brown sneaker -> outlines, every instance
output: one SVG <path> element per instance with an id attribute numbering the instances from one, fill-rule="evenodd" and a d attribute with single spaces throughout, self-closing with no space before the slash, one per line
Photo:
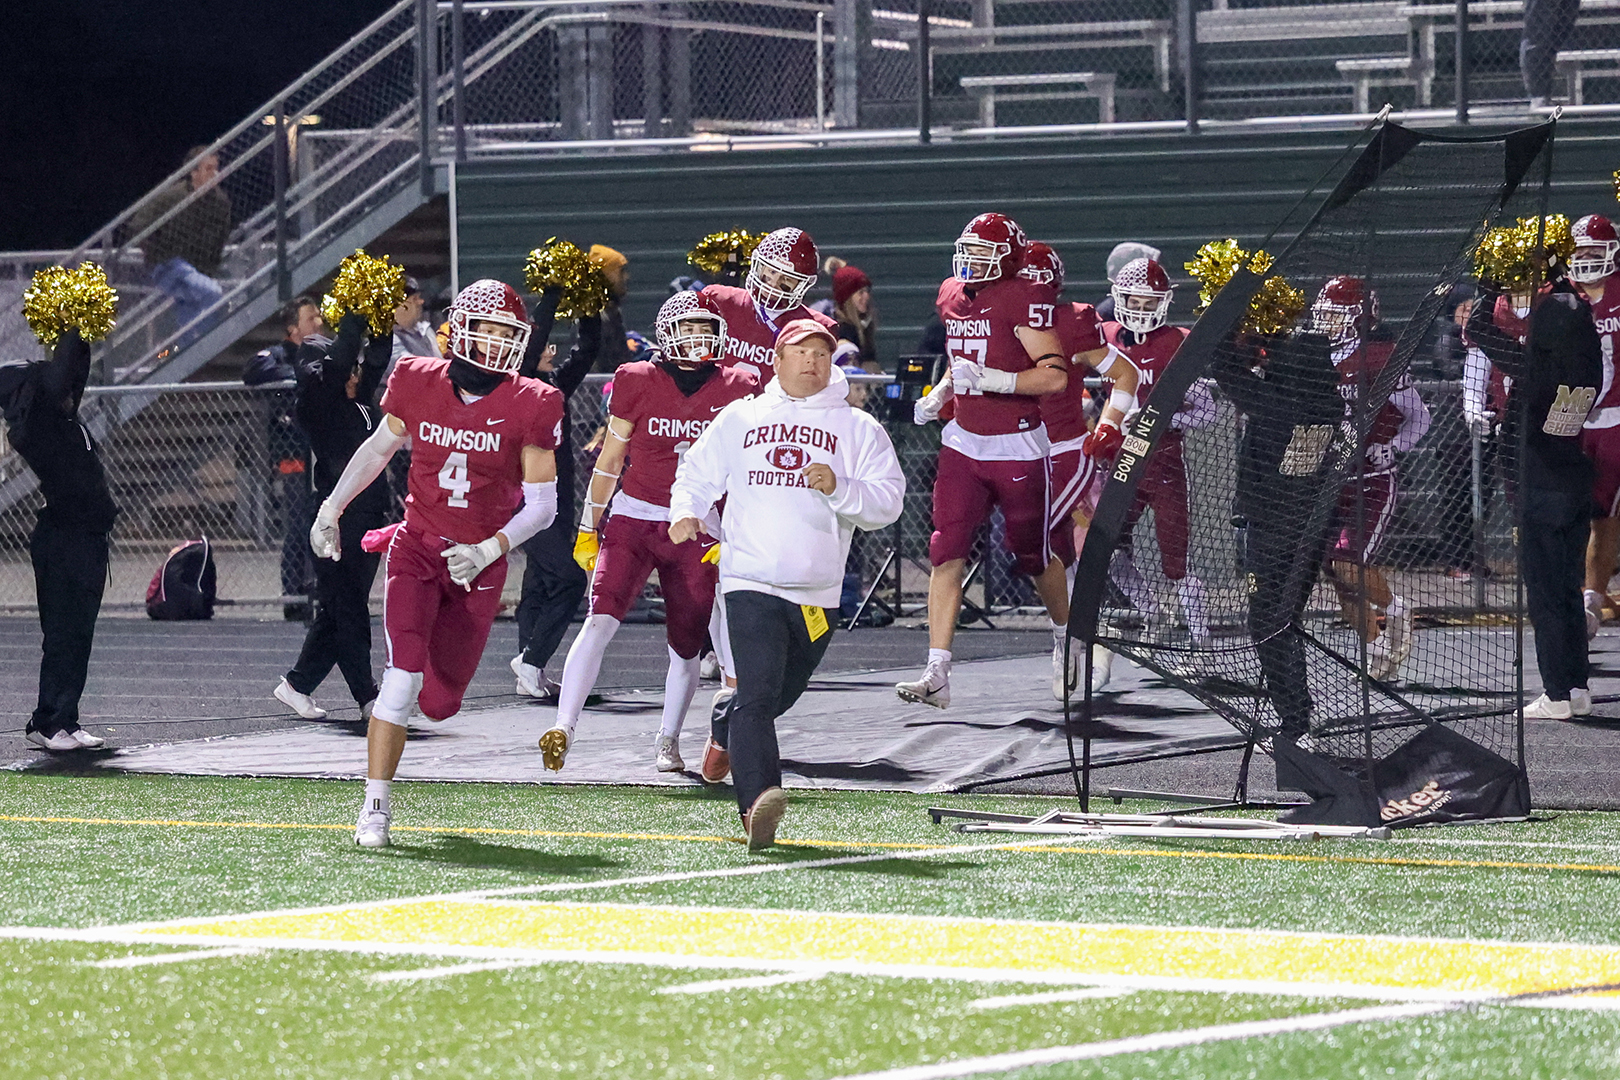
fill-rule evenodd
<path id="1" fill-rule="evenodd" d="M 723 782 L 730 772 L 729 753 L 727 749 L 718 745 L 711 736 L 706 743 L 699 773 L 703 781 L 710 784 L 718 784 Z"/>
<path id="2" fill-rule="evenodd" d="M 764 790 L 756 799 L 751 807 L 743 816 L 743 824 L 747 839 L 747 846 L 750 851 L 759 851 L 774 845 L 776 831 L 787 804 L 787 796 L 781 788 L 771 787 Z"/>

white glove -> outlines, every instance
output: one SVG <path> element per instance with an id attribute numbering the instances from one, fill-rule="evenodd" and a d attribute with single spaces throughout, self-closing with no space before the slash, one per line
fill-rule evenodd
<path id="1" fill-rule="evenodd" d="M 1373 443 L 1366 449 L 1366 463 L 1370 470 L 1377 471 L 1382 471 L 1393 467 L 1395 460 L 1395 451 L 1389 443 Z"/>
<path id="2" fill-rule="evenodd" d="M 1015 392 L 1017 374 L 986 367 L 967 360 L 953 360 L 951 371 L 952 382 L 960 392 L 975 394 L 990 393 L 1010 394 Z"/>
<path id="3" fill-rule="evenodd" d="M 1488 410 L 1470 411 L 1465 412 L 1465 418 L 1471 433 L 1483 438 L 1488 436 L 1496 418 L 1495 412 Z"/>
<path id="4" fill-rule="evenodd" d="M 498 536 L 493 536 L 475 545 L 453 544 L 440 553 L 447 561 L 447 567 L 452 580 L 470 591 L 472 582 L 482 571 L 504 554 Z"/>
<path id="5" fill-rule="evenodd" d="M 317 557 L 336 561 L 341 555 L 338 522 L 342 512 L 328 499 L 321 503 L 310 531 L 310 541 L 313 552 Z"/>
<path id="6" fill-rule="evenodd" d="M 946 403 L 954 398 L 954 389 L 950 380 L 943 380 L 925 396 L 914 403 L 914 424 L 925 425 L 938 419 Z"/>

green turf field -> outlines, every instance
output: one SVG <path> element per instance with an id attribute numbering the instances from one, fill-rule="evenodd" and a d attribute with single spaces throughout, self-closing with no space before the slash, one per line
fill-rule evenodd
<path id="1" fill-rule="evenodd" d="M 1052 801 L 836 792 L 795 793 L 782 834 L 792 844 L 760 856 L 743 850 L 729 791 L 399 784 L 395 796 L 395 849 L 373 854 L 351 844 L 355 783 L 9 774 L 0 784 L 0 966 L 0 1077 L 885 1077 L 896 1080 L 960 1077 L 1277 1077 L 1620 1077 L 1620 821 L 1602 814 L 1557 814 L 1529 824 L 1416 831 L 1387 842 L 1278 843 L 963 835 L 929 823 L 928 804 L 1037 811 Z"/>

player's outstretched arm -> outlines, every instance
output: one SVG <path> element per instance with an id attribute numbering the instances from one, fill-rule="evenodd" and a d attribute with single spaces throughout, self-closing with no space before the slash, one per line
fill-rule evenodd
<path id="1" fill-rule="evenodd" d="M 592 473 L 573 551 L 574 560 L 588 573 L 593 572 L 600 547 L 598 532 L 602 516 L 616 489 L 622 471 L 633 426 L 632 422 L 610 414 L 605 441 Z"/>
<path id="2" fill-rule="evenodd" d="M 316 557 L 337 560 L 341 555 L 338 526 L 339 518 L 355 496 L 369 486 L 381 473 L 404 440 L 406 431 L 404 421 L 387 413 L 375 432 L 355 450 L 329 496 L 321 504 L 310 532 L 311 545 Z"/>

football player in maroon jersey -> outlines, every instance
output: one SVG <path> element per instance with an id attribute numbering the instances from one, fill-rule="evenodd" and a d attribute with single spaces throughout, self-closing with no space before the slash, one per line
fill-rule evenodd
<path id="1" fill-rule="evenodd" d="M 1620 240 L 1610 219 L 1594 214 L 1579 219 L 1571 229 L 1576 248 L 1570 260 L 1569 278 L 1589 303 L 1602 350 L 1603 378 L 1601 393 L 1582 434 L 1582 448 L 1595 464 L 1594 500 L 1597 507 L 1587 554 L 1584 599 L 1590 636 L 1594 636 L 1605 607 L 1614 607 L 1606 592 L 1616 569 L 1616 556 L 1620 549 L 1620 378 L 1616 378 L 1615 357 L 1617 340 L 1620 336 L 1620 274 L 1616 274 Z"/>
<path id="2" fill-rule="evenodd" d="M 1370 424 L 1363 444 L 1364 464 L 1341 490 L 1328 571 L 1345 618 L 1366 643 L 1369 675 L 1380 680 L 1394 677 L 1413 647 L 1413 611 L 1405 598 L 1393 592 L 1383 569 L 1374 562 L 1393 513 L 1398 493 L 1396 455 L 1411 450 L 1431 425 L 1431 413 L 1413 387 L 1409 374 L 1403 374 Z M 1340 276 L 1330 279 L 1319 292 L 1312 306 L 1312 326 L 1329 338 L 1349 421 L 1362 422 L 1357 403 L 1363 394 L 1373 394 L 1394 349 L 1395 339 L 1379 326 L 1378 296 L 1360 277 Z"/>
<path id="3" fill-rule="evenodd" d="M 726 349 L 719 361 L 724 365 L 741 367 L 755 376 L 762 385 L 772 379 L 776 337 L 783 325 L 809 317 L 836 331 L 835 321 L 804 306 L 802 299 L 818 278 L 819 265 L 817 247 L 809 233 L 789 227 L 775 230 L 762 239 L 751 256 L 745 286 L 709 285 L 700 292 L 727 323 Z"/>
<path id="4" fill-rule="evenodd" d="M 436 722 L 454 715 L 476 669 L 499 605 L 507 568 L 506 552 L 549 525 L 556 511 L 556 449 L 564 420 L 562 394 L 540 381 L 517 376 L 531 329 L 522 302 L 509 285 L 485 278 L 468 286 L 454 299 L 449 316 L 449 359 L 404 357 L 396 364 L 380 407 L 385 415 L 375 434 L 358 448 L 316 516 L 310 539 L 317 557 L 336 558 L 339 553 L 338 520 L 351 499 L 379 476 L 396 450 L 410 437 L 412 445 L 405 519 L 387 540 L 384 624 L 389 657 L 368 729 L 368 780 L 355 840 L 372 849 L 389 845 L 390 789 L 406 739 L 406 723 L 414 707 Z"/>
<path id="5" fill-rule="evenodd" d="M 1069 602 L 1063 564 L 1051 555 L 1048 542 L 1048 439 L 1037 398 L 1066 389 L 1069 379 L 1068 357 L 1056 331 L 1056 304 L 1050 286 L 1017 277 L 1028 243 L 1020 226 L 1002 214 L 988 213 L 971 220 L 956 242 L 952 277 L 942 284 L 935 304 L 945 329 L 955 416 L 945 427 L 934 488 L 929 607 L 930 647 L 928 665 L 919 681 L 896 684 L 900 698 L 944 708 L 949 704 L 950 651 L 960 607 L 965 563 L 979 527 L 999 504 L 1006 523 L 1007 543 L 1019 572 L 1031 576 L 1052 620 L 1056 687 L 1061 688 L 1069 677 L 1063 663 Z M 1111 458 L 1123 441 L 1118 417 L 1104 420 L 1085 439 L 1083 450 L 1095 459 Z"/>
<path id="6" fill-rule="evenodd" d="M 624 364 L 615 374 L 606 440 L 591 480 L 575 546 L 575 558 L 592 576 L 589 613 L 568 654 L 563 673 L 556 723 L 539 738 L 545 767 L 556 772 L 563 767 L 584 703 L 597 678 L 605 650 L 656 568 L 664 601 L 669 658 L 662 722 L 655 749 L 656 769 L 667 772 L 685 769 L 677 739 L 699 681 L 700 655 L 708 628 L 718 580 L 712 545 L 672 544 L 668 535 L 669 496 L 682 455 L 726 406 L 759 390 L 758 378 L 742 368 L 719 366 L 728 334 L 727 323 L 707 297 L 685 290 L 667 299 L 656 318 L 659 359 Z M 601 523 L 611 497 L 611 514 Z"/>

